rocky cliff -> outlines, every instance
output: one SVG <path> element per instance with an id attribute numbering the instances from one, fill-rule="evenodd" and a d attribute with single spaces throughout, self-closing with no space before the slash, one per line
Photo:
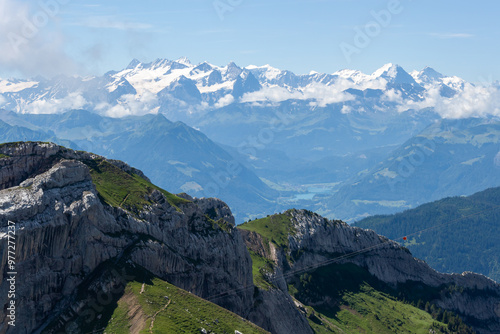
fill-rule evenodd
<path id="1" fill-rule="evenodd" d="M 271 261 L 273 265 L 266 268 L 265 280 L 274 287 L 270 291 L 281 291 L 288 296 L 288 286 L 300 275 L 331 264 L 353 264 L 367 271 L 379 281 L 387 285 L 396 291 L 406 289 L 432 290 L 437 295 L 429 299 L 434 305 L 458 314 L 480 333 L 500 333 L 500 285 L 485 276 L 468 272 L 461 274 L 441 274 L 432 269 L 424 262 L 413 257 L 409 251 L 397 243 L 368 230 L 352 227 L 341 221 L 331 221 L 307 210 L 290 210 L 282 214 L 273 216 L 239 226 L 248 248 L 256 254 Z M 263 299 L 269 291 L 262 287 Z M 282 230 L 277 229 L 275 225 L 282 225 Z M 334 279 L 330 284 L 336 284 Z"/>
<path id="2" fill-rule="evenodd" d="M 308 211 L 291 210 L 279 216 L 277 222 L 270 219 L 235 227 L 231 212 L 227 205 L 216 199 L 195 199 L 183 194 L 176 196 L 155 186 L 139 171 L 123 163 L 88 153 L 73 151 L 50 143 L 13 143 L 0 145 L 0 275 L 3 279 L 0 289 L 0 333 L 84 333 L 83 329 L 98 330 L 106 320 L 105 306 L 111 306 L 123 293 L 119 283 L 124 280 L 143 280 L 142 271 L 160 278 L 236 313 L 273 333 L 313 333 L 302 307 L 289 293 L 288 286 L 297 275 L 333 263 L 350 263 L 365 269 L 378 280 L 396 289 L 409 282 L 425 287 L 433 287 L 443 292 L 432 301 L 440 307 L 460 314 L 480 333 L 500 333 L 500 287 L 494 282 L 477 274 L 448 275 L 440 274 L 412 256 L 408 250 L 371 231 L 351 227 L 339 221 L 330 221 Z M 10 220 L 16 227 L 17 314 L 16 327 L 7 327 L 7 286 L 4 282 L 8 271 L 7 233 Z M 258 268 L 257 260 L 262 260 L 266 268 Z"/>
<path id="3" fill-rule="evenodd" d="M 182 288 L 203 297 L 222 295 L 214 302 L 243 315 L 251 306 L 253 289 L 250 258 L 228 207 L 219 200 L 180 198 L 158 190 L 148 184 L 147 179 L 140 179 L 148 188 L 140 208 L 125 204 L 109 205 L 103 197 L 120 189 L 109 187 L 97 191 L 95 182 L 99 179 L 102 163 L 110 164 L 120 179 L 136 177 L 144 178 L 143 174 L 126 165 L 87 153 L 69 150 L 52 144 L 36 143 L 15 143 L 1 146 L 0 151 L 5 157 L 0 160 L 0 234 L 2 238 L 0 252 L 0 277 L 5 277 L 7 259 L 6 236 L 8 220 L 16 223 L 17 318 L 16 327 L 10 327 L 11 333 L 32 333 L 57 317 L 57 313 L 73 307 L 76 314 L 81 305 L 74 302 L 77 288 L 90 277 L 100 265 L 125 254 L 130 261 Z M 8 327 L 6 322 L 7 284 L 2 283 L 0 290 L 0 320 L 0 333 L 5 333 Z M 93 165 L 100 160 L 100 166 Z"/>

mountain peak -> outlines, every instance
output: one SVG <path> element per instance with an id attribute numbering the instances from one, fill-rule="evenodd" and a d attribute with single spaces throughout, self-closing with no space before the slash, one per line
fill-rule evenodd
<path id="1" fill-rule="evenodd" d="M 165 67 L 171 63 L 172 62 L 167 59 L 163 59 L 159 58 L 152 63 L 152 67 L 155 68 Z"/>
<path id="2" fill-rule="evenodd" d="M 141 64 L 141 63 L 138 59 L 134 58 L 129 64 L 126 69 L 133 69 L 137 67 L 137 66 Z"/>
<path id="3" fill-rule="evenodd" d="M 392 63 L 388 63 L 378 69 L 372 74 L 372 78 L 376 79 L 377 78 L 382 78 L 386 80 L 390 83 L 397 84 L 414 84 L 416 83 L 412 76 L 407 73 L 402 67 L 396 64 Z"/>
<path id="4" fill-rule="evenodd" d="M 191 66 L 192 64 L 188 58 L 186 57 L 182 57 L 178 59 L 175 62 L 188 66 Z"/>
<path id="5" fill-rule="evenodd" d="M 423 82 L 429 83 L 435 81 L 437 81 L 445 77 L 444 76 L 444 75 L 438 72 L 432 68 L 427 66 L 423 69 L 423 70 L 418 73 L 416 77 L 417 81 L 419 80 Z"/>
<path id="6" fill-rule="evenodd" d="M 207 62 L 205 62 L 207 61 L 203 62 L 198 65 L 193 69 L 194 73 L 197 71 L 202 72 L 208 72 L 213 70 L 213 66 Z"/>
<path id="7" fill-rule="evenodd" d="M 391 63 L 387 63 L 375 71 L 372 75 L 376 77 L 379 77 L 385 75 L 390 74 L 396 71 L 400 66 L 396 64 Z"/>
<path id="8" fill-rule="evenodd" d="M 369 79 L 369 76 L 358 70 L 343 69 L 335 72 L 334 71 L 333 75 L 336 76 L 346 79 L 352 80 L 353 82 L 358 83 L 365 81 Z"/>

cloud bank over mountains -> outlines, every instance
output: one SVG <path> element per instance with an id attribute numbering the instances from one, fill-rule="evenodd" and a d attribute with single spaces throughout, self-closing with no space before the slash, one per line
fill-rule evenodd
<path id="1" fill-rule="evenodd" d="M 77 77 L 58 76 L 51 79 L 22 80 L 16 79 L 0 80 L 0 107 L 18 112 L 39 114 L 58 113 L 73 109 L 86 109 L 106 116 L 121 117 L 161 112 L 171 117 L 174 112 L 190 117 L 235 105 L 253 107 L 271 107 L 291 102 L 300 103 L 303 108 L 323 108 L 336 105 L 342 113 L 381 111 L 407 112 L 432 109 L 443 118 L 500 117 L 500 93 L 498 84 L 476 85 L 454 76 L 448 77 L 428 67 L 420 71 L 407 72 L 397 64 L 386 64 L 370 75 L 354 70 L 343 70 L 330 74 L 312 72 L 306 75 L 297 75 L 289 71 L 275 68 L 269 65 L 240 67 L 233 63 L 223 66 L 217 66 L 206 62 L 194 65 L 186 57 L 173 61 L 162 59 L 147 64 L 134 59 L 126 69 L 116 72 L 110 72 L 98 77 Z"/>

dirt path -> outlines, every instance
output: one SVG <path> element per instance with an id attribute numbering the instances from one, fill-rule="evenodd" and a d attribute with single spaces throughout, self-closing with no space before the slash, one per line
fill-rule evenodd
<path id="1" fill-rule="evenodd" d="M 150 326 L 149 332 L 152 334 L 153 332 L 154 322 L 157 315 L 161 312 L 165 310 L 166 310 L 169 305 L 171 301 L 169 300 L 167 304 L 161 309 L 154 314 L 152 318 L 152 320 Z"/>
<path id="2" fill-rule="evenodd" d="M 120 204 L 119 206 L 121 207 L 125 202 L 128 198 L 130 194 L 127 194 L 127 195 L 124 199 Z"/>
<path id="3" fill-rule="evenodd" d="M 329 321 L 328 320 L 323 318 L 322 316 L 321 319 L 321 320 L 325 322 L 334 328 L 338 329 L 341 333 L 345 333 L 342 329 L 337 326 L 333 324 Z"/>

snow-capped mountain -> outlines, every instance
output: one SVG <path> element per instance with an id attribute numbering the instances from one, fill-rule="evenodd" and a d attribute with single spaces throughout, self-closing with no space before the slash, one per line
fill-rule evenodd
<path id="1" fill-rule="evenodd" d="M 410 73 L 414 80 L 420 84 L 432 84 L 441 81 L 444 77 L 442 74 L 433 69 L 429 67 L 425 67 L 422 71 L 414 71 Z"/>
<path id="2" fill-rule="evenodd" d="M 373 109 L 387 108 L 385 101 L 393 101 L 395 96 L 414 101 L 424 100 L 426 92 L 436 87 L 440 88 L 444 97 L 451 97 L 464 89 L 466 82 L 458 77 L 447 77 L 428 67 L 419 72 L 415 71 L 409 74 L 400 66 L 393 64 L 386 64 L 371 74 L 365 74 L 359 71 L 346 69 L 329 74 L 313 72 L 303 75 L 298 75 L 290 71 L 276 68 L 269 65 L 240 67 L 232 62 L 222 67 L 205 62 L 194 65 L 186 57 L 174 61 L 162 59 L 149 63 L 143 63 L 135 59 L 123 70 L 110 72 L 98 77 L 67 77 L 61 76 L 50 79 L 38 78 L 30 80 L 8 79 L 0 79 L 0 104 L 3 108 L 22 113 L 56 113 L 71 109 L 86 109 L 115 117 L 161 111 L 174 119 L 184 119 L 185 116 L 173 115 L 173 111 L 191 115 L 201 111 L 207 111 L 224 107 L 234 103 L 279 103 L 290 100 L 309 101 L 313 105 L 327 105 L 357 100 L 360 105 L 364 105 L 363 99 L 369 97 L 379 97 L 381 101 L 371 102 Z"/>
<path id="3" fill-rule="evenodd" d="M 469 84 L 464 80 L 456 76 L 447 77 L 433 69 L 429 67 L 425 67 L 421 72 L 415 71 L 411 72 L 411 75 L 416 82 L 427 89 L 431 89 L 437 87 L 439 87 L 443 96 L 449 97 L 453 96 L 456 92 L 460 92 L 464 90 L 466 84 Z"/>
<path id="4" fill-rule="evenodd" d="M 388 83 L 395 84 L 416 84 L 415 80 L 400 66 L 395 64 L 389 63 L 380 68 L 373 73 L 370 77 L 373 81 L 380 78 L 385 79 Z"/>

